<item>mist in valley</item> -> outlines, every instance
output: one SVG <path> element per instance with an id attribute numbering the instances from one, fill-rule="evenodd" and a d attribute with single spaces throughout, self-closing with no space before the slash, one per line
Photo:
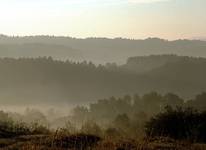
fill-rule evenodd
<path id="1" fill-rule="evenodd" d="M 2 35 L 0 39 L 1 54 L 0 63 L 1 70 L 0 77 L 0 93 L 1 105 L 0 109 L 6 112 L 19 114 L 18 120 L 22 122 L 29 109 L 35 114 L 44 116 L 44 122 L 50 122 L 58 118 L 66 117 L 71 118 L 59 123 L 62 127 L 66 121 L 71 119 L 72 111 L 76 106 L 82 106 L 88 109 L 91 104 L 103 99 L 114 97 L 123 97 L 126 95 L 136 95 L 143 96 L 148 93 L 154 91 L 163 95 L 170 93 L 176 94 L 182 98 L 186 102 L 192 99 L 201 92 L 205 91 L 206 84 L 205 75 L 206 60 L 204 57 L 204 50 L 206 47 L 206 42 L 197 40 L 183 40 L 171 41 L 153 38 L 143 40 L 115 39 L 89 38 L 91 39 L 78 39 L 67 37 L 34 36 L 26 37 L 11 37 Z M 153 108 L 152 102 L 146 107 Z M 119 112 L 119 114 L 123 114 L 127 112 Z M 95 118 L 91 118 L 87 120 L 92 120 Z"/>
<path id="2" fill-rule="evenodd" d="M 6 150 L 101 150 L 206 150 L 206 50 L 205 29 L 206 21 L 205 12 L 206 0 L 200 0 L 67 0 L 46 0 L 42 1 L 9 0 L 0 2 L 0 125 L 0 149 Z"/>

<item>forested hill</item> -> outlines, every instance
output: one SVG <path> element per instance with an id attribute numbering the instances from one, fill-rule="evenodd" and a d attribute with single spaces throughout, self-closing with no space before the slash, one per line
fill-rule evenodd
<path id="1" fill-rule="evenodd" d="M 24 58 L 18 59 L 8 58 L 0 59 L 0 100 L 2 104 L 17 103 L 21 104 L 32 103 L 61 103 L 65 102 L 70 103 L 85 103 L 98 100 L 97 99 L 113 96 L 121 96 L 127 94 L 131 94 L 138 93 L 143 94 L 147 92 L 154 91 L 162 93 L 173 92 L 178 94 L 181 96 L 189 98 L 202 91 L 206 91 L 206 59 L 204 58 L 183 57 L 177 56 L 161 55 L 163 56 L 149 56 L 141 57 L 141 60 L 135 59 L 133 61 L 137 61 L 138 68 L 134 62 L 133 67 L 133 71 L 131 71 L 131 65 L 129 70 L 124 66 L 117 66 L 113 64 L 108 64 L 105 66 L 100 65 L 96 66 L 92 63 L 84 62 L 80 63 L 76 63 L 68 61 L 58 61 L 54 60 L 50 57 L 36 58 L 35 59 L 29 58 Z M 140 64 L 144 67 L 151 68 L 140 72 L 134 70 L 141 67 Z M 162 61 L 162 63 L 158 62 L 165 57 L 172 57 L 172 61 Z M 148 62 L 148 59 L 154 60 L 152 65 L 145 65 L 144 61 Z M 153 64 L 158 63 L 157 67 L 153 65 Z M 128 65 L 132 61 L 128 61 Z"/>
<path id="2" fill-rule="evenodd" d="M 206 59 L 202 57 L 192 57 L 186 56 L 168 55 L 151 55 L 149 56 L 140 56 L 132 57 L 128 58 L 126 63 L 123 65 L 121 67 L 126 70 L 132 72 L 141 73 L 151 71 L 160 68 L 160 70 L 162 70 L 161 68 L 169 65 L 191 63 L 191 65 L 194 64 L 200 65 L 201 66 L 197 67 L 197 69 L 202 66 L 201 65 L 206 63 Z M 167 73 L 171 73 L 170 71 Z"/>
<path id="3" fill-rule="evenodd" d="M 175 54 L 189 56 L 199 56 L 206 57 L 206 41 L 192 40 L 181 40 L 169 41 L 157 38 L 150 38 L 143 40 L 134 40 L 118 38 L 114 39 L 102 38 L 91 38 L 81 39 L 66 37 L 38 36 L 16 37 L 2 36 L 0 38 L 0 56 L 5 57 L 28 57 L 47 56 L 51 56 L 56 59 L 68 59 L 76 61 L 90 60 L 96 64 L 110 62 L 115 62 L 123 64 L 128 57 L 137 56 L 141 56 L 155 54 Z"/>

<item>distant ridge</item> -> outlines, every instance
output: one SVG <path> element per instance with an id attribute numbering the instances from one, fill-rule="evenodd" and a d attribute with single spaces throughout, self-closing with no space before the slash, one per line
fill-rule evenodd
<path id="1" fill-rule="evenodd" d="M 49 38 L 64 38 L 80 40 L 93 39 L 109 40 L 113 40 L 117 39 L 122 40 L 130 40 L 134 41 L 153 40 L 157 39 L 155 40 L 169 41 L 169 42 L 182 40 L 185 41 L 183 40 L 196 41 L 205 41 L 206 39 L 206 37 L 202 37 L 186 38 L 181 38 L 172 40 L 156 37 L 139 38 L 134 38 L 118 37 L 85 37 L 81 38 L 79 37 L 75 37 L 63 35 L 58 35 L 60 36 L 54 35 L 40 35 L 42 34 L 38 35 L 12 35 L 0 34 L 0 38 L 36 38 L 40 37 Z"/>
<path id="2" fill-rule="evenodd" d="M 96 64 L 104 64 L 108 62 L 115 62 L 119 64 L 124 64 L 126 59 L 129 57 L 136 56 L 168 54 L 174 54 L 188 56 L 202 57 L 206 57 L 206 41 L 194 40 L 178 40 L 170 41 L 162 39 L 156 38 L 149 38 L 141 40 L 118 38 L 111 39 L 107 38 L 89 38 L 81 39 L 61 36 L 57 37 L 53 36 L 26 36 L 22 37 L 18 36 L 10 37 L 11 36 L 0 35 L 0 57 L 30 57 L 47 56 L 51 56 L 54 58 L 63 60 L 68 59 L 79 61 L 87 60 L 95 63 Z"/>

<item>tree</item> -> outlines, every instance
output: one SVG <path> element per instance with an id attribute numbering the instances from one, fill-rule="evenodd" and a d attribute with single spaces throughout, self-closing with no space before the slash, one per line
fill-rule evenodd
<path id="1" fill-rule="evenodd" d="M 126 115 L 128 114 L 122 114 L 118 115 L 115 119 L 113 123 L 116 128 L 123 130 L 128 129 L 130 125 L 130 120 L 128 116 Z"/>
<path id="2" fill-rule="evenodd" d="M 141 97 L 137 94 L 136 93 L 133 97 L 133 113 L 137 113 L 143 111 L 144 111 L 143 101 L 142 101 Z"/>
<path id="3" fill-rule="evenodd" d="M 184 100 L 179 97 L 179 96 L 172 93 L 169 93 L 165 95 L 164 98 L 165 102 L 165 106 L 169 105 L 170 106 L 174 108 L 178 106 L 182 106 L 184 104 Z"/>
<path id="4" fill-rule="evenodd" d="M 204 110 L 202 111 L 206 110 L 206 92 L 202 92 L 202 93 L 197 95 L 194 100 L 191 100 L 187 102 L 187 104 L 189 107 L 193 107 L 199 110 Z"/>
<path id="5" fill-rule="evenodd" d="M 148 137 L 149 136 L 153 136 L 151 137 L 157 136 L 161 136 L 170 137 L 176 139 L 189 139 L 194 140 L 199 137 L 197 137 L 197 131 L 199 124 L 200 126 L 202 121 L 204 121 L 200 119 L 200 113 L 195 110 L 191 108 L 185 108 L 179 107 L 175 109 L 174 109 L 171 107 L 167 107 L 166 106 L 165 111 L 166 112 L 160 113 L 147 122 L 145 126 L 145 131 Z"/>
<path id="6" fill-rule="evenodd" d="M 75 107 L 72 111 L 73 117 L 73 121 L 78 124 L 83 124 L 88 118 L 87 119 L 88 115 L 88 108 L 87 108 L 83 106 L 79 106 Z"/>
<path id="7" fill-rule="evenodd" d="M 164 106 L 163 107 L 164 103 L 164 100 L 162 96 L 156 92 L 150 92 L 152 93 L 145 94 L 142 98 L 143 104 L 145 109 L 145 113 L 146 112 L 151 115 L 155 114 L 161 111 L 161 110 Z"/>

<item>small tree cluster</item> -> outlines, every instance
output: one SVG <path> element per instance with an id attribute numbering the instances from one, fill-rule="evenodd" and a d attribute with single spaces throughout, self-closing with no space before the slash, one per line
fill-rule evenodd
<path id="1" fill-rule="evenodd" d="M 167 106 L 164 112 L 160 113 L 147 122 L 145 126 L 145 129 L 147 136 L 153 137 L 157 136 L 161 136 L 168 137 L 180 140 L 181 139 L 186 139 L 194 141 L 202 142 L 206 142 L 206 112 L 199 112 L 191 108 L 186 108 L 178 107 L 175 109 L 171 107 Z"/>

